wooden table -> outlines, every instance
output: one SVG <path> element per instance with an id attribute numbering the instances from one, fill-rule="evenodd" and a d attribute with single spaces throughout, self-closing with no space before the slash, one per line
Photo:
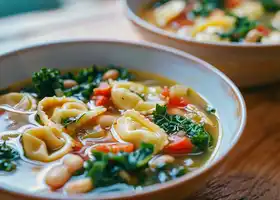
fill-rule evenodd
<path id="1" fill-rule="evenodd" d="M 203 200 L 276 200 L 280 199 L 280 113 L 280 93 L 279 84 L 269 86 L 243 91 L 248 109 L 248 123 L 244 135 L 241 139 L 235 152 L 229 155 L 225 163 L 213 179 L 208 182 L 206 187 L 196 194 L 192 199 Z M 14 35 L 9 41 L 0 42 L 0 53 L 23 46 L 39 42 L 43 42 L 53 40 L 79 38 L 114 38 L 130 40 L 141 40 L 140 36 L 135 33 L 125 17 L 118 1 L 114 0 L 79 0 L 90 2 L 93 8 L 87 9 L 88 15 L 65 22 L 61 24 L 49 24 L 38 29 L 33 28 L 25 30 L 18 35 Z M 50 13 L 29 15 L 25 21 L 36 19 L 43 21 L 50 18 L 56 11 Z"/>

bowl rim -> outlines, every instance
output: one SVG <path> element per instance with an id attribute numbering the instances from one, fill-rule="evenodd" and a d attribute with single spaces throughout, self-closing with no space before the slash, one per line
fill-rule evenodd
<path id="1" fill-rule="evenodd" d="M 96 39 L 92 40 L 78 39 L 70 39 L 66 40 L 56 40 L 29 45 L 23 48 L 8 52 L 0 56 L 0 62 L 10 57 L 26 52 L 39 50 L 43 48 L 55 47 L 79 44 L 112 44 L 123 46 L 125 46 L 129 49 L 131 47 L 135 47 L 148 49 L 152 51 L 156 51 L 168 53 L 184 59 L 188 59 L 199 64 L 199 66 L 220 77 L 224 84 L 231 88 L 232 94 L 239 105 L 240 121 L 240 125 L 237 129 L 234 138 L 225 153 L 220 156 L 220 158 L 206 165 L 205 165 L 193 172 L 165 183 L 146 186 L 144 190 L 138 191 L 131 191 L 119 193 L 111 192 L 107 193 L 103 196 L 96 197 L 92 194 L 74 195 L 65 195 L 62 193 L 45 193 L 41 194 L 23 190 L 16 189 L 12 187 L 3 185 L 0 186 L 0 191 L 15 196 L 21 196 L 26 198 L 63 200 L 72 199 L 79 200 L 83 199 L 87 200 L 102 199 L 110 200 L 117 199 L 128 199 L 134 197 L 143 197 L 157 191 L 163 191 L 167 189 L 173 188 L 189 180 L 205 174 L 223 162 L 228 154 L 232 151 L 238 142 L 243 132 L 246 125 L 247 113 L 244 99 L 241 93 L 235 84 L 224 74 L 222 72 L 206 62 L 194 56 L 179 50 L 161 45 L 147 42 L 139 42 L 111 39 Z"/>
<path id="2" fill-rule="evenodd" d="M 271 44 L 255 43 L 246 43 L 228 42 L 230 43 L 224 42 L 215 42 L 197 41 L 191 38 L 182 38 L 177 36 L 176 33 L 172 33 L 147 22 L 148 21 L 144 20 L 140 17 L 134 12 L 132 10 L 130 7 L 128 2 L 133 0 L 121 0 L 121 3 L 126 16 L 132 23 L 150 32 L 151 33 L 159 35 L 159 36 L 174 40 L 182 43 L 195 45 L 206 46 L 218 47 L 237 48 L 250 48 L 248 49 L 257 48 L 272 48 L 279 47 L 280 49 L 280 43 Z M 139 10 L 141 9 L 140 7 Z"/>

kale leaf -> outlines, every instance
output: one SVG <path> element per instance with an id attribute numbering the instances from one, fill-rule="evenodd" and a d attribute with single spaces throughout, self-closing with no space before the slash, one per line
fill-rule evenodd
<path id="1" fill-rule="evenodd" d="M 264 7 L 266 11 L 273 12 L 278 12 L 276 11 L 280 10 L 280 3 L 277 3 L 277 0 L 261 0 L 261 2 Z"/>
<path id="2" fill-rule="evenodd" d="M 35 89 L 39 97 L 41 98 L 55 95 L 55 90 L 58 89 L 62 89 L 63 87 L 63 80 L 61 79 L 61 75 L 59 70 L 55 69 L 47 68 L 43 68 L 38 72 L 33 73 L 32 78 L 32 82 Z"/>
<path id="3" fill-rule="evenodd" d="M 190 138 L 192 143 L 200 150 L 202 151 L 206 151 L 212 144 L 212 136 L 207 132 L 202 124 L 197 124 L 193 122 L 189 119 L 185 117 L 178 115 L 169 115 L 167 112 L 167 107 L 165 106 L 158 105 L 157 104 L 156 109 L 153 113 L 153 122 L 159 126 L 163 129 L 169 134 L 172 134 L 180 131 L 184 131 L 186 134 L 186 136 Z"/>
<path id="4" fill-rule="evenodd" d="M 198 16 L 205 17 L 209 16 L 215 9 L 220 8 L 220 9 L 224 8 L 224 1 L 222 0 L 202 0 L 198 5 L 198 7 L 192 10 L 193 11 L 189 14 L 191 15 L 190 17 L 194 16 Z"/>
<path id="5" fill-rule="evenodd" d="M 124 152 L 120 152 L 116 154 L 99 152 L 95 151 L 91 153 L 94 155 L 95 160 L 88 160 L 85 164 L 85 171 L 87 172 L 87 176 L 92 178 L 95 187 L 99 187 L 111 185 L 117 183 L 128 183 L 121 175 L 122 172 L 131 173 L 137 173 L 138 172 L 148 165 L 148 161 L 152 158 L 154 147 L 152 144 L 142 143 L 139 149 L 133 152 L 129 153 Z"/>
<path id="6" fill-rule="evenodd" d="M 16 169 L 16 165 L 13 161 L 19 158 L 19 153 L 13 148 L 12 147 L 7 145 L 5 141 L 4 143 L 0 144 L 0 170 L 8 172 L 12 171 Z"/>
<path id="7" fill-rule="evenodd" d="M 119 74 L 118 80 L 130 80 L 134 77 L 128 71 L 127 69 L 112 65 L 105 67 L 101 67 L 93 65 L 92 67 L 81 69 L 75 76 L 73 73 L 69 72 L 65 74 L 61 75 L 61 72 L 57 69 L 43 68 L 38 72 L 33 73 L 32 80 L 32 86 L 23 90 L 23 91 L 27 91 L 32 93 L 35 92 L 38 96 L 40 98 L 57 95 L 59 92 L 62 97 L 64 95 L 68 97 L 74 97 L 79 99 L 85 101 L 89 100 L 94 88 L 96 88 L 102 79 L 103 74 L 109 70 L 114 69 L 118 70 Z M 69 89 L 65 89 L 63 85 L 63 81 L 67 79 L 74 80 L 79 84 Z"/>
<path id="8" fill-rule="evenodd" d="M 243 40 L 246 36 L 249 31 L 253 29 L 258 25 L 257 21 L 253 20 L 250 20 L 246 17 L 240 17 L 230 14 L 236 18 L 235 28 L 230 31 L 226 33 L 218 33 L 218 35 L 222 38 L 230 38 L 228 39 L 232 42 L 239 42 Z"/>

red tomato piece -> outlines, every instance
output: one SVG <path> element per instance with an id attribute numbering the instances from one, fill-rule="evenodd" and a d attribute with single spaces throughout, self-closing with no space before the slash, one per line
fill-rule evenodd
<path id="1" fill-rule="evenodd" d="M 184 107 L 188 105 L 189 103 L 186 97 L 181 97 L 173 96 L 175 97 L 170 97 L 169 101 L 169 105 L 171 106 L 180 107 Z"/>
<path id="2" fill-rule="evenodd" d="M 193 147 L 193 145 L 191 141 L 188 137 L 172 136 L 171 138 L 170 136 L 171 142 L 164 148 L 164 152 L 166 153 L 175 154 L 190 153 L 192 151 Z"/>
<path id="3" fill-rule="evenodd" d="M 98 106 L 105 106 L 109 104 L 110 103 L 110 99 L 106 96 L 96 96 L 94 97 L 95 101 L 95 105 Z"/>
<path id="4" fill-rule="evenodd" d="M 258 25 L 256 28 L 257 30 L 265 36 L 268 36 L 271 31 L 271 30 L 263 25 Z"/>
<path id="5" fill-rule="evenodd" d="M 234 8 L 241 4 L 242 1 L 240 0 L 226 0 L 225 3 L 225 7 L 228 8 Z"/>
<path id="6" fill-rule="evenodd" d="M 165 85 L 161 94 L 162 96 L 167 97 L 169 96 L 169 88 L 166 86 Z"/>
<path id="7" fill-rule="evenodd" d="M 99 87 L 94 89 L 94 95 L 97 96 L 102 95 L 100 96 L 105 96 L 109 97 L 111 94 L 111 88 L 108 83 L 103 82 L 101 83 L 100 83 Z"/>

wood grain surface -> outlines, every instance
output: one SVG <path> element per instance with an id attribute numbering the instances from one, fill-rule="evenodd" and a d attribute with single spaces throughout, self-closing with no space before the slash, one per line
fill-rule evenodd
<path id="1" fill-rule="evenodd" d="M 248 110 L 248 122 L 245 132 L 236 149 L 232 154 L 228 156 L 226 161 L 217 174 L 212 179 L 208 181 L 205 187 L 190 199 L 203 200 L 280 200 L 280 98 L 280 83 L 276 84 L 259 88 L 248 89 L 243 91 Z M 132 40 L 139 40 L 142 38 L 135 33 L 123 13 L 119 1 L 113 0 L 106 0 L 100 1 L 96 0 L 92 14 L 87 18 L 58 26 L 46 26 L 44 29 L 30 32 L 27 34 L 23 34 L 6 44 L 0 48 L 0 54 L 7 49 L 11 50 L 26 45 L 53 40 L 77 38 L 110 38 Z M 48 17 L 45 13 L 41 18 Z M 99 12 L 102 8 L 105 12 Z M 28 17 L 32 20 L 32 15 Z"/>

